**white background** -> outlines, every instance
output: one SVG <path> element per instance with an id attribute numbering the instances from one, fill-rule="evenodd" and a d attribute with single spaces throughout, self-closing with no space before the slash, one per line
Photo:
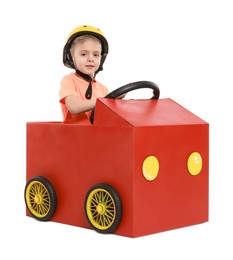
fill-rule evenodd
<path id="1" fill-rule="evenodd" d="M 0 2 L 0 48 L 1 128 L 0 144 L 1 154 L 1 181 L 0 196 L 1 200 L 0 231 L 1 244 L 0 259 L 61 259 L 131 259 L 135 258 L 160 259 L 233 259 L 232 244 L 233 223 L 232 152 L 232 130 L 233 42 L 232 34 L 233 18 L 233 8 L 230 0 L 197 0 L 193 1 L 183 0 L 140 1 L 136 0 L 114 1 L 95 0 L 83 1 L 76 0 L 50 1 L 9 0 Z M 103 69 L 96 78 L 111 90 L 133 81 L 144 80 L 153 81 L 159 85 L 161 92 L 160 98 L 171 98 L 203 119 L 210 124 L 210 218 L 208 223 L 133 239 L 114 235 L 102 235 L 90 230 L 51 222 L 41 223 L 25 216 L 24 191 L 26 171 L 26 121 L 58 121 L 62 119 L 58 100 L 59 84 L 63 75 L 71 71 L 62 64 L 62 50 L 66 38 L 72 29 L 83 24 L 93 25 L 101 29 L 109 40 L 110 50 Z"/>

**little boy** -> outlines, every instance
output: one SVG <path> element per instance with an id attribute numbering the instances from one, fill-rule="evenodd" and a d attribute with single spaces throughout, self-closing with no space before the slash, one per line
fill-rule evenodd
<path id="1" fill-rule="evenodd" d="M 61 107 L 63 115 L 63 122 L 67 123 L 84 122 L 89 121 L 90 111 L 94 108 L 97 98 L 106 96 L 109 92 L 106 86 L 95 80 L 96 74 L 103 69 L 103 64 L 108 53 L 108 43 L 104 35 L 99 29 L 92 26 L 83 25 L 76 28 L 71 32 L 67 39 L 63 52 L 63 61 L 64 65 L 75 70 L 76 71 L 63 77 L 61 81 L 61 85 L 59 94 L 60 98 Z"/>

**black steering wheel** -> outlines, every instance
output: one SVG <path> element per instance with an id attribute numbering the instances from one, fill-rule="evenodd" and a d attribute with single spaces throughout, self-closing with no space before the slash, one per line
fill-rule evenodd
<path id="1" fill-rule="evenodd" d="M 150 81 L 139 81 L 131 83 L 130 83 L 118 88 L 115 90 L 106 95 L 105 98 L 115 99 L 131 91 L 138 89 L 145 88 L 149 88 L 153 90 L 153 95 L 151 99 L 158 99 L 160 94 L 160 91 L 158 86 L 154 83 Z M 94 121 L 94 117 L 95 107 L 94 107 L 91 112 L 90 119 L 89 119 L 92 125 Z"/>

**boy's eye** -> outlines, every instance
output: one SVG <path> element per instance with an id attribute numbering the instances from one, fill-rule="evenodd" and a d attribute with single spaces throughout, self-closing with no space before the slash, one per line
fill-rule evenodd
<path id="1" fill-rule="evenodd" d="M 92 56 L 96 58 L 100 58 L 101 56 L 101 54 L 99 53 L 89 54 L 85 52 L 82 53 L 81 51 L 80 56 L 84 57 L 88 56 Z"/>

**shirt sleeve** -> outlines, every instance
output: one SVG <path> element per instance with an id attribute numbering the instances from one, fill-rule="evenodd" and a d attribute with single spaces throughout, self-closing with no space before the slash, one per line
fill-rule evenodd
<path id="1" fill-rule="evenodd" d="M 65 75 L 61 81 L 60 86 L 59 99 L 60 97 L 60 103 L 64 103 L 64 99 L 68 96 L 72 95 L 76 96 L 77 94 L 75 86 L 75 83 L 72 78 L 67 75 L 66 76 Z"/>

